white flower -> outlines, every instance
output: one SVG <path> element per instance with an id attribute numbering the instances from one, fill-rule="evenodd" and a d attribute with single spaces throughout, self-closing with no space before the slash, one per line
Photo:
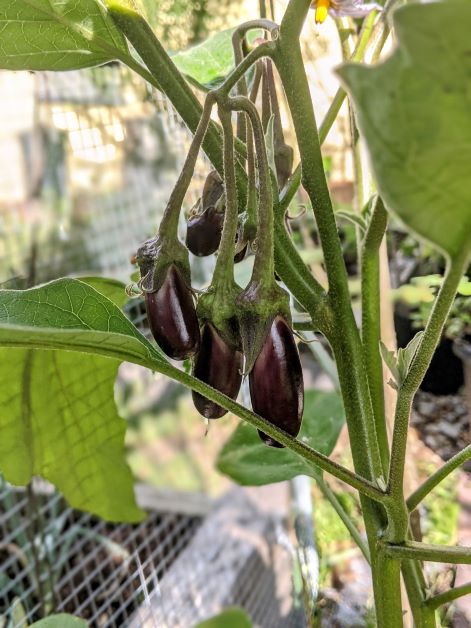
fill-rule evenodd
<path id="1" fill-rule="evenodd" d="M 314 0 L 311 7 L 315 9 L 315 19 L 316 23 L 322 23 L 326 18 L 328 13 L 334 17 L 338 17 L 347 16 L 357 18 L 365 17 L 367 15 L 373 10 L 379 10 L 383 9 L 380 5 L 374 2 L 364 2 L 364 0 Z"/>

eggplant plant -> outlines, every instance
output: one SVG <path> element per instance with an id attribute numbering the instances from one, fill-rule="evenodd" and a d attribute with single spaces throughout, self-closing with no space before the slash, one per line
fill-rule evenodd
<path id="1" fill-rule="evenodd" d="M 437 626 L 436 609 L 471 591 L 471 583 L 436 595 L 424 571 L 423 562 L 471 563 L 471 548 L 427 545 L 415 538 L 410 517 L 439 482 L 471 456 L 471 446 L 459 453 L 409 495 L 404 493 L 408 428 L 412 402 L 436 347 L 471 254 L 471 130 L 470 99 L 471 90 L 470 3 L 466 0 L 373 4 L 357 0 L 289 0 L 279 25 L 264 18 L 239 25 L 226 37 L 218 37 L 217 46 L 233 45 L 229 67 L 223 65 L 228 54 L 212 54 L 219 66 L 205 67 L 188 53 L 169 57 L 134 0 L 0 0 L 0 67 L 13 70 L 73 70 L 118 60 L 168 97 L 194 137 L 156 236 L 139 247 L 140 289 L 145 297 L 156 345 L 145 338 L 120 311 L 122 291 L 106 290 L 104 284 L 64 278 L 26 291 L 0 291 L 0 426 L 0 470 L 11 483 L 24 484 L 36 473 L 57 485 L 71 504 L 113 520 L 138 520 L 144 515 L 133 502 L 131 477 L 123 457 L 124 424 L 113 405 L 113 384 L 120 361 L 134 362 L 171 378 L 192 390 L 196 406 L 206 418 L 217 418 L 228 410 L 244 420 L 219 455 L 218 468 L 244 484 L 262 484 L 307 474 L 322 482 L 326 472 L 358 491 L 366 530 L 366 543 L 345 513 L 341 515 L 371 566 L 377 626 L 384 628 L 402 627 L 406 596 L 416 627 Z M 415 235 L 429 242 L 446 261 L 446 271 L 423 332 L 397 354 L 380 345 L 380 252 L 390 214 Z M 355 320 L 337 226 L 324 170 L 321 146 L 347 97 L 354 113 L 353 129 L 367 145 L 374 184 L 365 209 L 355 215 L 361 273 L 361 322 Z M 335 19 L 357 18 L 357 28 L 342 31 L 342 41 L 355 39 L 352 57 L 337 70 L 340 86 L 324 119 L 318 122 L 303 60 L 299 36 L 306 22 L 319 29 L 329 14 Z M 207 189 L 204 202 L 190 221 L 187 243 L 203 255 L 217 249 L 217 262 L 210 286 L 195 302 L 187 251 L 176 230 L 199 150 L 203 148 L 217 174 L 218 193 Z M 334 394 L 305 390 L 292 326 L 324 336 L 335 358 L 342 401 Z M 285 226 L 286 211 L 301 185 L 309 197 L 323 254 L 326 284 L 320 284 L 304 263 Z M 293 153 L 281 137 L 272 80 L 284 91 L 301 161 L 290 174 Z M 350 469 L 329 458 L 345 412 L 354 469 Z M 244 289 L 234 281 L 234 258 L 246 247 L 255 251 L 252 277 Z M 390 439 L 386 427 L 385 388 L 390 384 L 398 391 Z M 248 376 L 254 412 L 235 401 L 243 375 Z M 194 355 L 192 374 L 169 362 L 164 354 L 178 360 Z M 384 62 L 377 61 L 392 28 L 395 50 Z M 289 300 L 303 310 L 302 322 L 293 317 Z M 257 85 L 266 93 L 261 112 L 257 106 Z M 208 245 L 204 225 L 209 219 L 211 232 Z M 392 376 L 383 377 L 383 359 Z M 265 36 L 251 39 L 254 28 Z"/>

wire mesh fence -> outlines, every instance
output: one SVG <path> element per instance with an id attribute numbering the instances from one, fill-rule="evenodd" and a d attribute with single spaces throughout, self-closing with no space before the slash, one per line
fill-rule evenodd
<path id="1" fill-rule="evenodd" d="M 193 500 L 178 513 L 174 503 L 171 511 L 150 510 L 147 520 L 140 524 L 112 524 L 69 508 L 61 496 L 43 483 L 36 483 L 25 490 L 14 489 L 2 481 L 0 496 L 0 625 L 10 628 L 23 628 L 43 616 L 54 611 L 70 613 L 85 619 L 90 627 L 174 628 L 191 626 L 230 605 L 243 607 L 256 625 L 265 628 L 301 628 L 305 623 L 303 610 L 292 607 L 290 566 L 292 551 L 279 518 L 261 512 L 243 492 L 234 491 L 210 508 L 206 500 Z M 157 493 L 154 502 L 163 505 Z"/>
<path id="2" fill-rule="evenodd" d="M 139 244 L 154 233 L 191 137 L 170 103 L 118 65 L 111 64 L 101 68 L 67 73 L 0 73 L 2 92 L 0 111 L 0 287 L 24 288 L 66 275 L 101 274 L 128 282 L 133 269 L 129 261 Z M 169 511 L 151 508 L 147 520 L 139 525 L 111 524 L 69 508 L 62 497 L 48 486 L 36 481 L 25 490 L 16 489 L 2 481 L 0 488 L 0 628 L 23 628 L 51 612 L 68 612 L 84 618 L 91 627 L 188 627 L 231 604 L 244 607 L 258 627 L 285 628 L 304 626 L 304 612 L 292 609 L 292 549 L 287 546 L 282 522 L 261 514 L 241 498 L 227 502 L 210 514 L 199 504 L 189 509 L 183 503 Z M 200 158 L 185 205 L 191 207 L 199 195 L 209 164 Z M 125 311 L 142 332 L 148 329 L 143 299 L 131 299 Z M 196 286 L 205 284 L 215 260 L 193 260 L 193 275 Z M 278 592 L 280 575 L 285 590 Z M 251 529 L 259 544 L 249 539 Z"/>

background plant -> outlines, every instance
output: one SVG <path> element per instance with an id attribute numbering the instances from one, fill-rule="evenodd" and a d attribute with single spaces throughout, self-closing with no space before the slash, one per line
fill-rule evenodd
<path id="1" fill-rule="evenodd" d="M 64 279 L 22 292 L 4 290 L 0 296 L 0 340 L 2 355 L 0 467 L 9 481 L 23 485 L 36 473 L 54 482 L 74 505 L 113 519 L 137 520 L 143 515 L 133 503 L 131 478 L 122 456 L 124 426 L 113 406 L 113 384 L 119 361 L 131 361 L 169 376 L 245 420 L 223 450 L 218 466 L 234 477 L 242 476 L 256 460 L 247 483 L 265 483 L 303 473 L 319 478 L 322 471 L 330 473 L 359 491 L 369 546 L 365 545 L 346 513 L 338 511 L 371 563 L 378 626 L 402 626 L 401 571 L 416 625 L 435 626 L 435 608 L 470 589 L 465 587 L 431 598 L 420 561 L 470 562 L 470 549 L 428 545 L 412 539 L 408 516 L 446 474 L 471 456 L 465 449 L 409 496 L 404 495 L 407 431 L 412 400 L 430 362 L 469 259 L 471 247 L 471 196 L 467 178 L 470 160 L 471 132 L 468 102 L 470 62 L 467 26 L 471 11 L 465 0 L 412 4 L 393 14 L 398 47 L 387 61 L 373 68 L 348 63 L 338 71 L 353 100 L 358 127 L 368 146 L 380 196 L 373 198 L 356 234 L 361 266 L 362 323 L 359 331 L 353 315 L 341 244 L 327 184 L 320 147 L 346 95 L 340 87 L 324 122 L 317 126 L 298 39 L 311 4 L 308 0 L 290 0 L 280 26 L 271 28 L 271 39 L 253 49 L 227 76 L 212 76 L 211 85 L 220 84 L 211 94 L 221 108 L 230 107 L 230 92 L 249 69 L 265 55 L 273 60 L 288 101 L 301 159 L 285 189 L 272 199 L 275 270 L 311 321 L 302 325 L 325 336 L 335 357 L 353 458 L 354 472 L 327 458 L 336 439 L 333 429 L 322 442 L 317 431 L 341 416 L 337 395 L 307 404 L 300 439 L 290 435 L 173 365 L 125 319 L 113 295 L 78 280 Z M 201 117 L 201 105 L 134 5 L 124 0 L 69 2 L 22 0 L 14 4 L 1 0 L 0 14 L 3 24 L 0 64 L 7 69 L 75 69 L 119 59 L 169 97 L 183 119 L 194 132 Z M 432 244 L 446 260 L 447 270 L 423 333 L 401 355 L 385 353 L 398 393 L 391 446 L 386 433 L 379 319 L 379 247 L 387 225 L 387 211 L 399 217 L 407 227 Z M 287 233 L 283 216 L 301 181 L 313 207 L 328 283 L 328 291 L 310 274 Z M 387 9 L 380 18 L 374 10 L 364 19 L 352 58 L 360 60 L 371 37 L 372 57 L 376 59 L 388 30 Z M 210 123 L 202 146 L 216 169 L 224 175 L 220 127 Z M 238 196 L 243 208 L 248 183 L 240 158 L 247 150 L 241 142 L 236 142 Z M 286 447 L 275 452 L 254 441 L 255 427 Z M 186 66 L 193 83 L 202 84 Z M 130 53 L 130 43 L 140 57 Z"/>

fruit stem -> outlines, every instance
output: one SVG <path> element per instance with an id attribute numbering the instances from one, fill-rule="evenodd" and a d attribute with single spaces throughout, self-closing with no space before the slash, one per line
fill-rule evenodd
<path id="1" fill-rule="evenodd" d="M 225 216 L 219 251 L 213 276 L 211 286 L 217 291 L 221 284 L 233 284 L 234 262 L 234 247 L 238 224 L 238 201 L 235 171 L 234 148 L 234 142 L 231 111 L 222 104 L 218 103 L 218 113 L 223 131 L 223 154 L 225 197 L 226 203 Z"/>
<path id="2" fill-rule="evenodd" d="M 273 231 L 274 226 L 273 211 L 273 196 L 268 162 L 262 125 L 256 107 L 249 99 L 242 97 L 236 97 L 229 100 L 231 108 L 236 111 L 244 111 L 250 119 L 255 145 L 259 178 L 259 199 L 257 245 L 251 281 L 274 283 L 274 254 Z"/>
<path id="3" fill-rule="evenodd" d="M 180 174 L 170 196 L 161 221 L 159 229 L 159 235 L 172 239 L 177 239 L 178 227 L 180 213 L 184 198 L 186 194 L 192 179 L 197 158 L 201 147 L 210 121 L 211 113 L 215 100 L 213 95 L 209 93 L 205 101 L 200 120 L 197 127 Z"/>

